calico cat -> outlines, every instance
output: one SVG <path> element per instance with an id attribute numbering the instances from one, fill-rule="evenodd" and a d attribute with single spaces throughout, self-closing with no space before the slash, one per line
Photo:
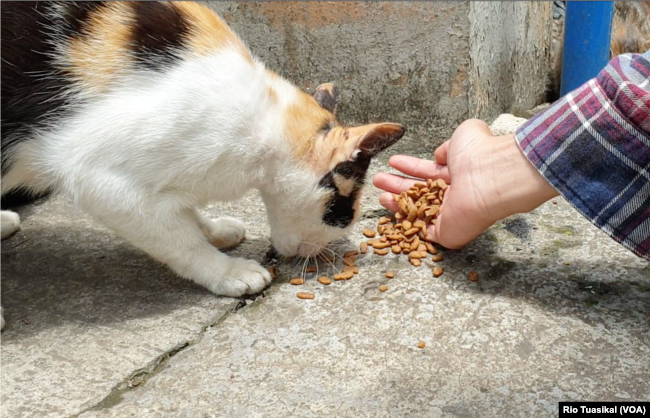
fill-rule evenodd
<path id="1" fill-rule="evenodd" d="M 236 200 L 252 188 L 259 190 L 267 210 L 272 244 L 281 255 L 307 257 L 319 253 L 327 244 L 345 234 L 359 217 L 360 193 L 371 158 L 400 139 L 406 131 L 400 124 L 380 123 L 354 127 L 343 126 L 336 121 L 337 90 L 331 83 L 319 85 L 312 97 L 265 67 L 220 17 L 205 6 L 194 2 L 2 2 L 2 194 L 17 190 L 63 193 L 76 205 L 135 246 L 169 266 L 174 272 L 203 286 L 218 295 L 237 296 L 260 292 L 271 280 L 270 273 L 256 261 L 229 257 L 217 250 L 237 245 L 245 236 L 245 225 L 230 216 L 209 220 L 197 210 L 212 201 Z M 21 228 L 17 213 L 2 211 L 2 239 Z"/>
<path id="2" fill-rule="evenodd" d="M 644 53 L 650 49 L 650 1 L 615 1 L 610 47 L 610 59 L 625 53 Z M 555 5 L 559 12 L 554 21 L 553 34 L 553 41 L 551 51 L 552 66 L 547 101 L 552 102 L 559 99 L 560 95 L 564 33 L 564 14 L 565 2 L 555 1 Z"/>

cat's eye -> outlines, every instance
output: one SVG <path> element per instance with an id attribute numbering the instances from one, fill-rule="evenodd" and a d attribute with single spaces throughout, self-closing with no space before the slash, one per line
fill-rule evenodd
<path id="1" fill-rule="evenodd" d="M 327 135 L 331 129 L 335 127 L 336 125 L 337 124 L 333 121 L 329 120 L 329 121 L 324 122 L 319 129 L 319 133 L 324 134 L 322 135 Z"/>

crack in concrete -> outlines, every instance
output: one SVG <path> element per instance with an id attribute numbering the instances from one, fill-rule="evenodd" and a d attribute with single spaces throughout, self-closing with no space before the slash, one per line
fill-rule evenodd
<path id="1" fill-rule="evenodd" d="M 99 411 L 112 408 L 122 402 L 124 394 L 132 390 L 145 384 L 148 380 L 162 371 L 170 359 L 189 347 L 194 345 L 201 341 L 208 329 L 217 326 L 226 320 L 231 314 L 236 313 L 241 307 L 242 300 L 234 304 L 230 309 L 209 321 L 208 324 L 204 325 L 194 338 L 181 342 L 155 358 L 145 366 L 131 373 L 127 378 L 116 384 L 106 396 L 96 404 L 85 409 L 76 414 L 71 415 L 69 418 L 77 418 L 83 414 L 90 411 Z"/>

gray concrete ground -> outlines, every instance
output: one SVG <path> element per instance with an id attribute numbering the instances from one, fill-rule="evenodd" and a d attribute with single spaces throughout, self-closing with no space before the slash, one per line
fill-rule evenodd
<path id="1" fill-rule="evenodd" d="M 503 220 L 462 251 L 444 251 L 444 274 L 437 279 L 431 276 L 431 260 L 418 269 L 396 256 L 365 255 L 357 260 L 362 272 L 351 280 L 323 287 L 312 274 L 302 288 L 288 284 L 297 269 L 282 265 L 278 280 L 257 300 L 222 299 L 187 281 L 183 281 L 59 199 L 23 209 L 23 231 L 2 244 L 2 303 L 7 321 L 1 344 L 2 417 L 337 417 L 556 417 L 558 400 L 650 400 L 650 266 L 600 232 L 560 198 L 548 203 L 530 213 Z M 216 205 L 206 210 L 213 216 L 226 213 L 245 219 L 249 228 L 248 239 L 230 253 L 262 260 L 269 245 L 263 205 L 253 192 L 240 202 Z M 369 188 L 365 200 L 365 218 L 346 239 L 337 244 L 340 252 L 359 246 L 362 227 L 373 227 L 382 213 L 375 188 Z M 298 300 L 295 295 L 300 289 L 315 292 L 315 300 Z M 387 169 L 386 155 L 372 165 L 371 172 Z M 473 269 L 480 274 L 479 282 L 470 282 L 466 276 Z M 383 277 L 388 268 L 398 272 L 394 280 Z M 390 288 L 383 294 L 378 289 L 382 283 Z M 424 349 L 415 347 L 419 340 L 427 342 Z"/>

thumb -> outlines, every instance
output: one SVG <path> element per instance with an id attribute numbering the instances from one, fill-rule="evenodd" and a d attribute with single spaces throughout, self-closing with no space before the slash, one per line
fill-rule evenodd
<path id="1" fill-rule="evenodd" d="M 441 144 L 434 152 L 435 163 L 442 165 L 447 165 L 447 157 L 449 146 L 450 139 Z"/>

